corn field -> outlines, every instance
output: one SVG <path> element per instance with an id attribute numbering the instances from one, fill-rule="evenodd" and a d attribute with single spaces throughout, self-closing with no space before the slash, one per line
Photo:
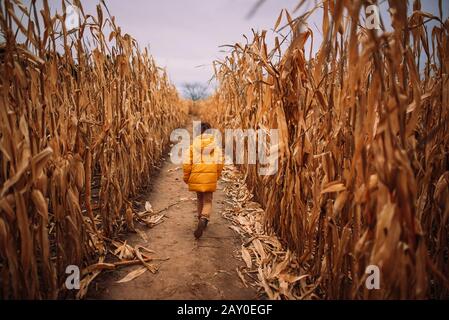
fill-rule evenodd
<path id="1" fill-rule="evenodd" d="M 351 299 L 416 299 L 449 297 L 449 221 L 449 78 L 449 20 L 442 21 L 442 2 L 439 1 L 440 17 L 423 12 L 419 0 L 414 1 L 412 13 L 407 15 L 407 1 L 388 1 L 392 16 L 392 31 L 380 33 L 361 27 L 360 16 L 370 1 L 327 0 L 322 3 L 322 24 L 323 40 L 315 56 L 304 47 L 313 40 L 313 31 L 304 24 L 308 14 L 293 18 L 286 12 L 280 15 L 274 29 L 290 30 L 288 39 L 278 37 L 271 49 L 266 43 L 266 31 L 255 32 L 251 41 L 233 46 L 225 59 L 215 62 L 218 90 L 202 106 L 202 117 L 220 128 L 279 128 L 280 170 L 273 176 L 257 175 L 258 165 L 239 165 L 252 192 L 265 209 L 264 223 L 267 230 L 272 230 L 295 255 L 297 274 L 306 276 L 293 288 L 300 298 Z M 382 286 L 378 291 L 365 288 L 366 269 L 370 264 L 380 267 Z M 438 24 L 429 30 L 425 24 L 432 19 Z M 290 41 L 288 47 L 282 51 L 284 41 Z"/>
<path id="2" fill-rule="evenodd" d="M 279 166 L 275 175 L 258 175 L 260 164 L 244 164 L 225 168 L 222 179 L 228 205 L 222 212 L 235 232 L 248 236 L 241 247 L 242 257 L 254 279 L 270 299 L 448 299 L 449 289 L 449 19 L 443 19 L 443 0 L 438 0 L 439 14 L 423 12 L 420 1 L 394 0 L 386 2 L 391 14 L 391 28 L 368 29 L 361 20 L 367 7 L 378 2 L 367 0 L 325 0 L 306 13 L 293 15 L 284 9 L 274 23 L 275 40 L 271 45 L 266 31 L 256 31 L 243 43 L 227 46 L 227 57 L 213 63 L 218 87 L 209 98 L 195 102 L 183 99 L 163 68 L 158 67 L 152 56 L 118 26 L 103 0 L 96 8 L 96 14 L 86 14 L 79 0 L 72 1 L 81 10 L 81 23 L 76 29 L 67 29 L 66 14 L 55 13 L 46 0 L 24 4 L 19 0 L 7 0 L 0 2 L 0 91 L 0 299 L 57 299 L 86 297 L 88 286 L 101 271 L 127 265 L 143 264 L 117 282 L 124 283 L 134 280 L 146 271 L 158 272 L 152 260 L 169 260 L 146 255 L 154 252 L 140 245 L 131 246 L 118 237 L 135 229 L 136 220 L 151 227 L 162 222 L 168 210 L 177 206 L 180 211 L 196 198 L 185 197 L 156 211 L 147 200 L 140 214 L 133 200 L 147 188 L 169 145 L 172 130 L 184 126 L 189 116 L 203 119 L 219 129 L 279 129 Z M 80 291 L 70 292 L 66 286 L 67 266 L 82 266 Z M 365 285 L 371 266 L 379 267 L 382 286 L 374 291 Z M 307 20 L 317 9 L 322 15 L 319 37 L 308 27 Z M 165 173 L 175 182 L 179 167 L 172 167 Z M 248 288 L 242 269 L 237 268 L 237 275 Z M 316 54 L 312 49 L 317 37 L 321 42 Z M 111 252 L 121 261 L 106 261 Z M 62 12 L 72 2 L 61 0 Z"/>
<path id="3" fill-rule="evenodd" d="M 123 33 L 102 5 L 98 5 L 96 16 L 84 14 L 80 27 L 74 31 L 66 30 L 63 15 L 52 15 L 47 1 L 43 1 L 40 9 L 33 0 L 28 8 L 19 1 L 4 0 L 0 5 L 0 23 L 5 42 L 0 49 L 1 94 L 0 157 L 0 298 L 52 299 L 67 296 L 63 284 L 66 266 L 71 265 L 87 266 L 105 253 L 105 242 L 111 240 L 121 229 L 132 229 L 134 215 L 130 201 L 147 183 L 168 142 L 171 130 L 181 125 L 186 115 L 176 89 L 170 82 L 164 70 L 159 69 L 146 49 L 142 51 L 131 36 Z M 82 10 L 81 2 L 76 5 Z M 66 3 L 62 1 L 64 12 Z"/>

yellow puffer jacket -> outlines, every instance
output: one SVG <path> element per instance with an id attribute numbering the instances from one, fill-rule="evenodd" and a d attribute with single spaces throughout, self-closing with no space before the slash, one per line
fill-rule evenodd
<path id="1" fill-rule="evenodd" d="M 184 157 L 183 167 L 184 175 L 184 182 L 188 184 L 190 191 L 205 192 L 212 192 L 216 191 L 217 181 L 221 174 L 223 167 L 223 158 L 221 148 L 216 146 L 213 135 L 203 134 L 194 139 L 193 144 L 190 146 L 189 151 Z"/>

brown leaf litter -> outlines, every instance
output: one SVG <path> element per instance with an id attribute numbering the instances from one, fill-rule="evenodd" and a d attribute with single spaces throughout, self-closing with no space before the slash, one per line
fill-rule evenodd
<path id="1" fill-rule="evenodd" d="M 275 235 L 266 231 L 263 227 L 263 221 L 264 211 L 258 203 L 252 200 L 253 196 L 248 189 L 245 183 L 244 177 L 234 166 L 226 166 L 223 171 L 222 179 L 226 184 L 224 190 L 227 197 L 225 210 L 222 215 L 232 223 L 230 228 L 240 234 L 243 242 L 240 253 L 246 266 L 236 271 L 245 286 L 250 285 L 259 289 L 270 299 L 297 299 L 306 297 L 313 285 L 306 282 L 308 275 L 297 265 L 294 253 L 284 247 Z"/>

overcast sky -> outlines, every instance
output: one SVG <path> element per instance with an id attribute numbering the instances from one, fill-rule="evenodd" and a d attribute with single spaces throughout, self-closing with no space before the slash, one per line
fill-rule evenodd
<path id="1" fill-rule="evenodd" d="M 117 24 L 122 27 L 122 31 L 130 34 L 136 39 L 142 47 L 149 45 L 150 51 L 160 66 L 166 67 L 173 82 L 178 86 L 185 82 L 207 82 L 213 74 L 212 61 L 224 57 L 219 46 L 225 44 L 232 44 L 243 41 L 243 34 L 251 35 L 251 28 L 258 30 L 273 28 L 281 9 L 286 8 L 291 11 L 297 4 L 299 0 L 278 0 L 266 1 L 259 9 L 251 19 L 246 17 L 258 0 L 167 0 L 161 1 L 149 0 L 135 0 L 131 1 L 115 0 L 105 0 L 112 15 L 115 15 Z M 86 12 L 95 6 L 87 2 L 83 2 Z"/>
<path id="2" fill-rule="evenodd" d="M 105 0 L 112 15 L 116 15 L 116 23 L 121 26 L 123 31 L 133 36 L 142 47 L 149 45 L 150 51 L 160 66 L 167 68 L 171 79 L 178 87 L 185 82 L 207 82 L 213 74 L 212 61 L 224 57 L 219 46 L 225 44 L 231 44 L 244 41 L 242 34 L 251 34 L 251 28 L 258 30 L 273 28 L 280 11 L 284 8 L 291 12 L 300 1 L 296 0 L 266 0 L 263 4 L 251 18 L 246 17 L 258 0 L 135 0 L 131 1 L 115 0 Z M 319 44 L 322 12 L 318 12 L 309 18 L 308 23 L 314 32 L 315 44 Z M 438 0 L 423 0 L 422 5 L 423 9 L 438 16 Z M 381 1 L 381 14 L 386 25 L 390 23 L 389 15 L 382 9 L 387 9 L 387 1 Z M 314 6 L 315 0 L 309 0 L 295 15 L 301 14 Z M 94 9 L 95 1 L 83 1 L 85 8 Z"/>
<path id="3" fill-rule="evenodd" d="M 280 11 L 284 8 L 291 12 L 301 0 L 266 0 L 263 4 L 251 18 L 246 17 L 258 0 L 134 0 L 130 1 L 118 0 L 105 0 L 111 14 L 116 17 L 116 22 L 122 29 L 122 33 L 128 33 L 137 40 L 141 48 L 149 47 L 159 66 L 166 67 L 171 79 L 180 89 L 184 82 L 199 82 L 206 83 L 213 76 L 212 61 L 226 56 L 219 50 L 224 50 L 220 45 L 231 44 L 244 41 L 243 34 L 250 35 L 252 27 L 256 30 L 269 30 L 273 28 Z M 321 40 L 322 13 L 318 11 L 308 19 L 309 27 L 314 31 L 314 45 L 316 50 Z M 423 10 L 438 16 L 438 0 L 422 0 L 422 6 Z M 85 13 L 96 15 L 96 7 L 98 0 L 82 1 Z M 387 1 L 382 0 L 380 8 L 382 18 L 387 28 L 390 23 L 389 14 L 385 11 L 388 6 Z M 312 8 L 317 0 L 309 0 L 292 16 L 297 16 Z M 60 11 L 61 5 L 61 0 L 49 0 L 49 4 L 52 10 Z M 447 17 L 448 7 L 446 1 L 443 1 L 443 11 Z M 428 23 L 427 27 L 431 27 L 437 23 Z M 25 4 L 29 5 L 30 0 L 24 0 Z M 411 12 L 411 2 L 408 10 Z"/>

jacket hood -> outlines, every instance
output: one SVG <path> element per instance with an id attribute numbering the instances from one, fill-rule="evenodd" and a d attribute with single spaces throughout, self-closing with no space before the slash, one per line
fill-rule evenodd
<path id="1" fill-rule="evenodd" d="M 194 139 L 193 144 L 194 148 L 198 150 L 202 150 L 207 147 L 212 147 L 216 144 L 215 143 L 213 135 L 207 134 L 201 134 L 203 135 L 198 136 Z"/>

